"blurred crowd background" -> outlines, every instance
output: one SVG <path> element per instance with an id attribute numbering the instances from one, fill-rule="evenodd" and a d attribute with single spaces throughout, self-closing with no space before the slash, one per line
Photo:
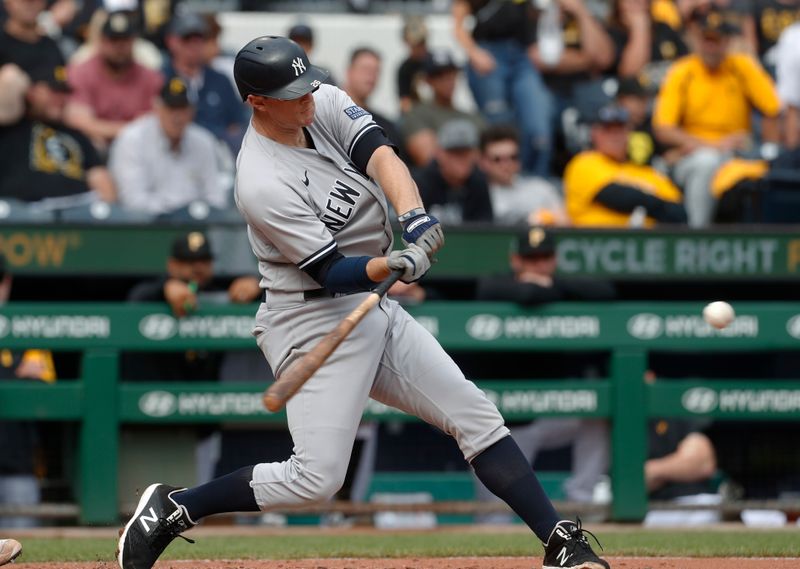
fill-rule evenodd
<path id="1" fill-rule="evenodd" d="M 67 224 L 186 224 L 194 227 L 171 244 L 163 276 L 152 281 L 63 279 L 60 286 L 21 279 L 11 292 L 11 266 L 5 266 L 1 300 L 116 300 L 166 302 L 179 318 L 205 302 L 256 302 L 262 295 L 255 275 L 214 275 L 215 248 L 198 224 L 243 225 L 233 203 L 234 160 L 249 119 L 248 107 L 238 98 L 232 76 L 233 55 L 248 39 L 263 33 L 287 35 L 303 46 L 314 64 L 333 69 L 330 81 L 344 90 L 381 125 L 412 172 L 426 206 L 448 228 L 504 228 L 515 233 L 507 274 L 466 283 L 441 280 L 393 289 L 392 295 L 406 302 L 459 299 L 498 300 L 533 306 L 555 301 L 707 298 L 708 289 L 652 284 L 570 280 L 558 276 L 552 228 L 706 229 L 734 223 L 738 229 L 800 221 L 800 20 L 800 0 L 484 0 L 275 2 L 268 0 L 3 0 L 0 6 L 0 223 Z M 682 424 L 671 427 L 662 421 L 652 423 L 653 459 L 674 458 L 651 466 L 695 467 L 685 492 L 702 493 L 695 484 L 718 478 L 717 461 L 734 482 L 736 496 L 767 498 L 800 493 L 797 458 L 771 438 L 770 429 L 738 425 Z M 4 423 L 0 464 L 0 502 L 69 499 L 71 433 L 56 426 Z M 463 463 L 442 436 L 419 424 L 365 425 L 354 461 L 367 455 L 365 470 L 464 470 Z M 129 357 L 123 361 L 124 380 L 269 380 L 271 376 L 259 354 L 192 352 Z M 591 502 L 607 468 L 607 430 L 596 422 L 537 423 L 519 428 L 540 468 L 575 469 L 569 445 L 588 444 L 597 451 L 582 487 L 566 485 L 566 497 Z M 248 463 L 284 458 L 292 447 L 284 431 L 174 432 L 196 454 L 198 482 Z M 606 377 L 607 363 L 594 355 L 510 354 L 500 363 L 466 352 L 457 358 L 469 378 Z M 796 377 L 796 354 L 731 354 L 722 365 L 716 358 L 654 356 L 652 377 Z M 2 377 L 48 381 L 78 375 L 79 356 L 31 350 L 20 354 L 2 350 Z M 726 292 L 750 299 L 796 298 L 792 282 L 766 292 L 733 285 Z M 132 460 L 163 433 L 131 429 L 122 435 Z M 760 460 L 759 474 L 747 475 L 753 447 L 772 445 L 773 454 Z M 347 480 L 351 498 L 364 498 L 364 478 Z M 654 493 L 669 480 L 651 473 Z M 336 43 L 350 31 L 364 42 Z M 34 524 L 32 519 L 8 518 L 10 524 Z M 743 432 L 753 439 L 751 448 L 741 444 Z"/>
<path id="2" fill-rule="evenodd" d="M 703 228 L 715 223 L 792 222 L 799 212 L 785 194 L 797 175 L 798 115 L 798 4 L 789 0 L 537 0 L 532 2 L 460 0 L 452 2 L 307 2 L 294 7 L 320 11 L 337 9 L 357 28 L 355 11 L 378 13 L 395 21 L 403 53 L 384 54 L 380 35 L 347 49 L 314 50 L 317 31 L 303 12 L 274 19 L 287 25 L 269 32 L 288 35 L 305 47 L 314 63 L 336 70 L 331 80 L 376 117 L 412 169 L 427 207 L 449 224 L 478 221 L 504 225 L 527 223 L 538 225 L 648 227 L 665 222 Z M 242 36 L 242 20 L 216 13 L 218 9 L 270 10 L 281 3 L 243 2 L 239 5 L 184 1 L 4 0 L 0 41 L 0 136 L 4 148 L 0 216 L 72 220 L 231 219 L 233 164 L 249 116 L 232 83 L 232 47 Z M 436 17 L 435 33 L 425 23 Z M 374 99 L 379 84 L 387 87 Z"/>

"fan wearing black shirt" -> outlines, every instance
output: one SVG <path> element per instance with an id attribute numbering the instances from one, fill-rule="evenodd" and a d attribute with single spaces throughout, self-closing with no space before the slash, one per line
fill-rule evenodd
<path id="1" fill-rule="evenodd" d="M 64 58 L 55 41 L 41 33 L 38 24 L 38 17 L 46 8 L 46 0 L 4 0 L 4 6 L 7 12 L 7 19 L 0 30 L 0 66 L 11 63 L 15 64 L 29 75 L 41 69 L 51 70 L 64 65 Z"/>
<path id="2" fill-rule="evenodd" d="M 25 94 L 25 114 L 14 122 L 0 126 L 0 147 L 3 151 L 0 155 L 0 196 L 29 202 L 82 194 L 93 191 L 98 199 L 109 202 L 115 201 L 114 184 L 106 168 L 102 165 L 92 144 L 83 134 L 64 125 L 62 119 L 69 91 L 65 68 L 60 66 L 53 69 L 38 67 L 31 71 L 31 84 Z"/>

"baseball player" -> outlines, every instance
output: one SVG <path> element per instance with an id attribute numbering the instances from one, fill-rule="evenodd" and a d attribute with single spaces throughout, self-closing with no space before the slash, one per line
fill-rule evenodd
<path id="1" fill-rule="evenodd" d="M 253 108 L 253 117 L 237 159 L 236 202 L 248 225 L 249 241 L 258 260 L 266 299 L 257 312 L 254 336 L 277 377 L 309 350 L 363 300 L 370 290 L 396 270 L 403 270 L 402 281 L 415 282 L 428 271 L 431 258 L 445 242 L 439 222 L 425 212 L 409 172 L 369 113 L 356 105 L 342 90 L 323 83 L 328 73 L 310 63 L 304 51 L 293 41 L 280 37 L 258 37 L 246 45 L 236 56 L 234 74 L 241 97 Z M 463 454 L 485 486 L 508 503 L 544 543 L 546 568 L 609 569 L 609 565 L 593 552 L 580 525 L 559 518 L 495 406 L 462 373 L 434 338 L 395 302 L 385 298 L 360 323 L 318 371 L 286 405 L 288 426 L 294 442 L 294 453 L 286 462 L 252 465 L 192 489 L 156 484 L 147 487 L 119 539 L 118 559 L 121 569 L 150 569 L 169 542 L 206 516 L 222 512 L 266 511 L 296 504 L 327 501 L 342 485 L 361 415 L 369 397 L 427 421 L 454 437 Z M 399 214 L 405 248 L 394 252 L 387 199 Z"/>

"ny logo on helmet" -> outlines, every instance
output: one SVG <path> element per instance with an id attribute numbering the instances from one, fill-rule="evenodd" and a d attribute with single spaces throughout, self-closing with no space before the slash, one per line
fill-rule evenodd
<path id="1" fill-rule="evenodd" d="M 300 57 L 298 57 L 293 60 L 292 64 L 296 77 L 306 71 L 306 67 Z"/>

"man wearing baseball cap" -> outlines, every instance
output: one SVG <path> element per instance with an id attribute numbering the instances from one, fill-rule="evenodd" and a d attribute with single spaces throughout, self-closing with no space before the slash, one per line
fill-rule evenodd
<path id="1" fill-rule="evenodd" d="M 134 61 L 133 45 L 140 32 L 132 15 L 127 12 L 111 12 L 103 25 L 96 54 L 86 61 L 69 67 L 68 72 L 73 92 L 66 109 L 66 119 L 68 123 L 90 137 L 100 149 L 106 150 L 111 142 L 128 123 L 151 110 L 154 98 L 163 84 L 163 78 L 160 73 L 147 68 Z"/>
<path id="2" fill-rule="evenodd" d="M 479 115 L 457 108 L 454 101 L 454 95 L 457 82 L 461 69 L 450 51 L 443 49 L 431 50 L 424 66 L 424 76 L 433 94 L 432 100 L 414 105 L 409 113 L 404 116 L 401 127 L 407 150 L 413 164 L 422 167 L 426 166 L 435 155 L 437 147 L 437 131 L 447 122 L 457 119 L 465 119 L 473 123 L 479 131 L 484 127 L 484 121 Z"/>
<path id="3" fill-rule="evenodd" d="M 195 114 L 187 83 L 179 76 L 167 79 L 156 100 L 154 111 L 136 120 L 124 128 L 111 147 L 109 167 L 118 187 L 120 203 L 128 209 L 157 215 L 168 214 L 186 207 L 195 202 L 202 202 L 208 206 L 221 209 L 226 207 L 229 190 L 218 183 L 219 175 L 215 140 L 212 134 L 192 121 Z"/>
<path id="4" fill-rule="evenodd" d="M 189 97 L 195 107 L 194 122 L 210 131 L 215 137 L 227 143 L 234 155 L 238 150 L 247 122 L 246 109 L 235 92 L 229 78 L 209 66 L 206 50 L 211 31 L 208 22 L 199 14 L 189 13 L 175 16 L 167 29 L 166 43 L 170 57 L 163 70 L 165 77 L 178 76 L 187 83 Z"/>
<path id="5" fill-rule="evenodd" d="M 564 190 L 567 212 L 573 224 L 579 226 L 650 226 L 657 222 L 666 223 L 686 223 L 686 213 L 681 204 L 681 193 L 668 178 L 650 167 L 632 163 L 628 158 L 629 116 L 625 109 L 615 104 L 609 104 L 594 111 L 586 118 L 591 130 L 592 149 L 576 155 L 567 165 L 564 178 Z"/>
<path id="6" fill-rule="evenodd" d="M 456 119 L 446 123 L 438 130 L 436 156 L 426 167 L 414 170 L 412 174 L 417 185 L 423 202 L 428 211 L 442 221 L 455 224 L 472 221 L 493 221 L 493 213 L 487 180 L 478 168 L 479 146 L 479 133 L 473 123 L 464 119 Z"/>
<path id="7" fill-rule="evenodd" d="M 24 201 L 38 201 L 48 198 L 63 198 L 80 195 L 82 200 L 89 191 L 99 199 L 110 202 L 116 199 L 114 183 L 88 138 L 80 132 L 65 125 L 63 121 L 64 108 L 71 90 L 64 67 L 49 68 L 39 67 L 30 70 L 31 83 L 25 93 L 25 114 L 15 120 L 0 127 L 0 170 L 3 174 L 0 178 L 0 196 L 13 198 Z"/>
<path id="8" fill-rule="evenodd" d="M 756 59 L 744 54 L 729 53 L 730 37 L 739 32 L 737 22 L 731 13 L 712 6 L 694 9 L 689 24 L 689 34 L 692 40 L 693 54 L 682 59 L 673 66 L 661 87 L 654 112 L 653 123 L 655 133 L 660 142 L 676 149 L 680 157 L 673 170 L 673 177 L 683 188 L 690 226 L 697 227 L 709 225 L 714 213 L 715 201 L 711 193 L 711 180 L 719 167 L 738 152 L 746 151 L 753 146 L 752 117 L 754 109 L 762 114 L 761 137 L 764 142 L 779 142 L 780 130 L 777 120 L 782 108 L 774 83 Z"/>

